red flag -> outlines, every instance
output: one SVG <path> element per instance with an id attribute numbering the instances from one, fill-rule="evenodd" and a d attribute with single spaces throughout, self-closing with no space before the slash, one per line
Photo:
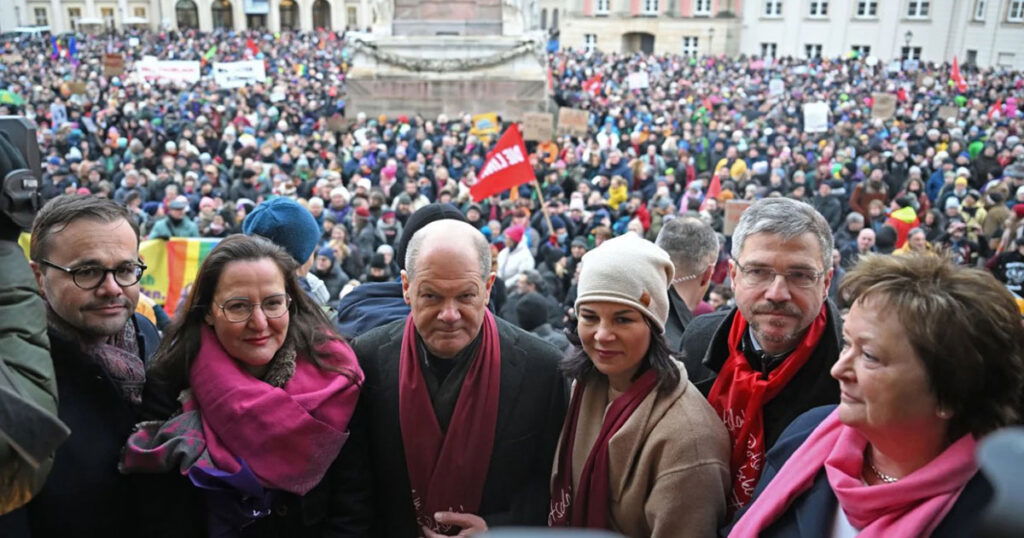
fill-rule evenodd
<path id="1" fill-rule="evenodd" d="M 968 88 L 966 81 L 962 75 L 959 66 L 957 57 L 954 56 L 952 64 L 950 78 L 954 83 L 957 90 L 962 93 L 966 92 Z"/>
<path id="2" fill-rule="evenodd" d="M 706 208 L 707 201 L 712 198 L 716 198 L 721 192 L 721 181 L 719 175 L 715 174 L 712 179 L 699 209 L 702 211 Z"/>
<path id="3" fill-rule="evenodd" d="M 1003 99 L 1000 97 L 989 109 L 987 114 L 990 119 L 995 117 L 998 113 L 999 116 L 1002 113 Z"/>
<path id="4" fill-rule="evenodd" d="M 247 38 L 246 47 L 251 51 L 254 56 L 258 54 L 260 50 L 252 38 Z"/>
<path id="5" fill-rule="evenodd" d="M 598 94 L 601 88 L 602 74 L 598 72 L 597 74 L 583 82 L 582 86 L 583 90 L 595 96 Z"/>
<path id="6" fill-rule="evenodd" d="M 523 140 L 517 125 L 513 124 L 502 136 L 493 150 L 489 152 L 477 181 L 470 189 L 471 195 L 476 202 L 535 179 L 535 174 L 527 158 L 527 154 Z"/>

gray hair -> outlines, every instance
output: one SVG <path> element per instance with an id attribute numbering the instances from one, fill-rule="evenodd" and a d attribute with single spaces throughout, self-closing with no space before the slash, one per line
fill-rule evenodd
<path id="1" fill-rule="evenodd" d="M 847 224 L 855 222 L 859 222 L 863 224 L 865 220 L 862 214 L 855 211 L 848 214 L 845 220 Z"/>
<path id="2" fill-rule="evenodd" d="M 431 223 L 419 230 L 410 238 L 405 257 L 405 269 L 408 280 L 413 281 L 415 273 L 416 263 L 424 244 L 435 234 L 430 233 L 430 228 L 436 228 L 438 224 L 461 228 L 460 224 L 466 227 L 466 237 L 470 238 L 471 246 L 476 253 L 479 261 L 481 278 L 486 281 L 491 271 L 491 250 L 488 242 L 484 235 L 467 223 L 450 219 L 444 219 Z M 445 241 L 450 244 L 464 238 L 456 234 L 449 234 L 445 236 Z M 422 233 L 425 229 L 429 233 Z"/>
<path id="3" fill-rule="evenodd" d="M 733 234 L 731 255 L 734 260 L 738 260 L 744 244 L 748 236 L 760 233 L 767 233 L 781 236 L 785 240 L 792 240 L 806 233 L 815 235 L 820 251 L 820 260 L 824 269 L 831 267 L 830 260 L 834 242 L 830 226 L 823 216 L 808 204 L 787 198 L 766 198 L 754 203 L 743 213 Z"/>
<path id="4" fill-rule="evenodd" d="M 708 225 L 699 219 L 689 217 L 666 220 L 654 243 L 668 253 L 675 268 L 677 277 L 699 274 L 716 258 L 719 247 L 718 239 L 713 229 Z"/>
<path id="5" fill-rule="evenodd" d="M 527 279 L 527 282 L 534 286 L 537 292 L 541 294 L 547 293 L 547 287 L 544 279 L 538 271 L 534 270 L 525 270 L 520 272 L 520 274 Z"/>

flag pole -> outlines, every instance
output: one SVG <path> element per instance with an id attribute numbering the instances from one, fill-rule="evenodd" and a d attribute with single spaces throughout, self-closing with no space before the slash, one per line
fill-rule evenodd
<path id="1" fill-rule="evenodd" d="M 551 222 L 550 217 L 544 210 L 546 205 L 540 184 L 538 180 L 534 178 L 533 183 L 535 188 L 541 205 L 541 211 L 547 224 L 549 233 L 549 241 L 551 237 L 555 237 L 555 232 L 552 226 Z"/>

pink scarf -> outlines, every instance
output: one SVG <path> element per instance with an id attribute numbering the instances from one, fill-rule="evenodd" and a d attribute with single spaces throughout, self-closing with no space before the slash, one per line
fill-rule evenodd
<path id="1" fill-rule="evenodd" d="M 730 537 L 756 536 L 780 517 L 800 495 L 811 487 L 818 472 L 824 466 L 829 483 L 850 523 L 862 532 L 857 535 L 862 538 L 901 536 L 929 536 L 953 506 L 966 484 L 977 471 L 974 455 L 976 442 L 971 434 L 963 436 L 925 466 L 894 483 L 868 486 L 861 479 L 864 452 L 868 441 L 853 428 L 844 425 L 839 421 L 837 411 L 833 411 L 789 458 L 774 478 L 732 529 Z"/>
<path id="2" fill-rule="evenodd" d="M 339 453 L 347 437 L 348 424 L 355 407 L 363 377 L 351 348 L 343 342 L 331 341 L 324 346 L 333 359 L 329 366 L 346 369 L 358 375 L 359 385 L 338 372 L 322 370 L 307 360 L 297 359 L 294 376 L 281 388 L 275 388 L 254 377 L 226 352 L 211 329 L 203 328 L 201 347 L 190 370 L 190 384 L 202 417 L 203 434 L 211 459 L 218 469 L 234 474 L 241 469 L 240 459 L 250 467 L 263 486 L 303 495 L 317 485 Z"/>

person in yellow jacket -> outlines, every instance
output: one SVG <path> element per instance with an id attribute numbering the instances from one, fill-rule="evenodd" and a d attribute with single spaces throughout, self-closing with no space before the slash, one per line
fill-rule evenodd
<path id="1" fill-rule="evenodd" d="M 926 232 L 921 228 L 913 228 L 908 232 L 906 241 L 903 246 L 893 251 L 893 255 L 900 256 L 919 255 L 934 256 L 938 255 L 932 244 L 927 241 Z"/>
<path id="2" fill-rule="evenodd" d="M 614 211 L 618 211 L 619 205 L 622 203 L 627 201 L 629 196 L 627 180 L 621 176 L 612 176 L 610 186 L 608 191 L 609 197 L 607 203 Z"/>
<path id="3" fill-rule="evenodd" d="M 729 147 L 726 151 L 726 156 L 716 164 L 714 172 L 717 175 L 719 171 L 724 167 L 728 168 L 731 179 L 739 181 L 747 175 L 747 165 L 745 161 L 739 157 L 736 147 Z"/>

